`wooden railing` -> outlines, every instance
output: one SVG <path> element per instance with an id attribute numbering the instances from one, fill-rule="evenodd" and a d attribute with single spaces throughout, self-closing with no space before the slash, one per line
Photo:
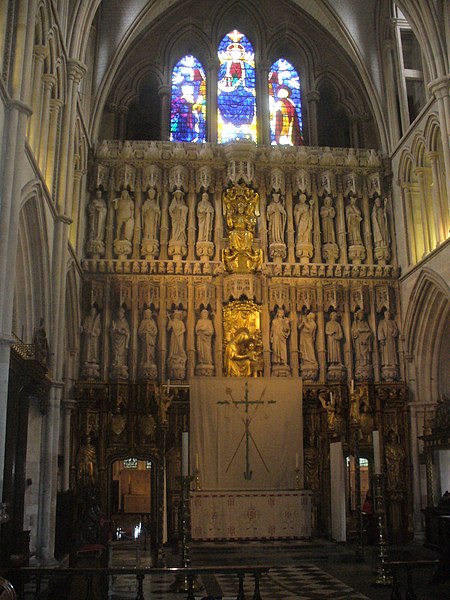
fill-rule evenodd
<path id="1" fill-rule="evenodd" d="M 194 581 L 203 575 L 213 575 L 220 574 L 237 578 L 237 593 L 236 600 L 246 600 L 244 589 L 244 579 L 248 576 L 252 577 L 254 581 L 253 600 L 262 600 L 260 592 L 260 577 L 269 571 L 269 567 L 263 566 L 226 566 L 222 567 L 168 568 L 133 568 L 121 567 L 99 568 L 44 568 L 26 567 L 8 570 L 8 577 L 13 583 L 16 589 L 18 600 L 40 600 L 44 589 L 55 587 L 55 582 L 59 581 L 68 596 L 72 583 L 76 586 L 77 592 L 76 598 L 82 600 L 101 600 L 111 597 L 107 585 L 113 576 L 134 575 L 136 582 L 136 595 L 135 600 L 146 600 L 144 593 L 144 580 L 153 576 L 172 575 L 179 580 L 185 578 L 187 591 L 186 600 L 195 600 L 194 591 Z M 65 600 L 60 591 L 58 596 L 44 596 Z M 146 598 L 150 600 L 150 594 Z"/>
<path id="2" fill-rule="evenodd" d="M 392 572 L 393 580 L 392 592 L 389 600 L 418 600 L 414 588 L 413 571 L 424 568 L 435 569 L 439 566 L 439 560 L 419 560 L 417 561 L 387 561 L 385 564 L 386 568 Z M 406 580 L 402 586 L 400 581 L 402 572 L 406 574 Z M 404 588 L 404 594 L 402 597 L 402 588 Z"/>

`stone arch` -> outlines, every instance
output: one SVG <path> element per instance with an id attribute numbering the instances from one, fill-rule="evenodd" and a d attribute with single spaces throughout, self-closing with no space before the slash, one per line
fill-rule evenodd
<path id="1" fill-rule="evenodd" d="M 450 289 L 443 279 L 434 272 L 428 269 L 423 269 L 416 282 L 409 301 L 404 322 L 405 346 L 408 360 L 413 368 L 413 372 L 410 377 L 416 384 L 410 387 L 416 401 L 430 401 L 435 403 L 440 396 L 450 391 L 450 380 L 449 375 L 445 373 L 449 369 L 442 368 L 448 361 L 449 342 L 445 334 L 449 331 L 450 319 Z"/>

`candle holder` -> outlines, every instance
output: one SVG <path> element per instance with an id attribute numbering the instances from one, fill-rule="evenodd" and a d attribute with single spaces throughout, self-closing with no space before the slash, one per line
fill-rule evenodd
<path id="1" fill-rule="evenodd" d="M 190 551 L 189 544 L 191 537 L 190 516 L 189 499 L 190 483 L 196 479 L 192 476 L 182 476 L 178 478 L 181 482 L 181 551 L 181 568 L 188 568 L 190 565 Z M 184 592 L 201 590 L 203 588 L 199 583 L 195 574 L 189 575 L 181 574 L 176 576 L 174 582 L 170 587 L 171 590 L 178 593 Z"/>
<path id="2" fill-rule="evenodd" d="M 378 523 L 378 562 L 375 579 L 372 585 L 379 586 L 392 586 L 393 582 L 393 577 L 390 571 L 387 569 L 386 564 L 388 557 L 386 534 L 386 516 L 384 508 L 383 480 L 385 476 L 382 474 L 374 474 L 374 484 L 375 510 Z"/>
<path id="3" fill-rule="evenodd" d="M 301 489 L 300 482 L 300 469 L 301 468 L 297 467 L 294 469 L 295 473 L 295 486 L 297 490 Z"/>

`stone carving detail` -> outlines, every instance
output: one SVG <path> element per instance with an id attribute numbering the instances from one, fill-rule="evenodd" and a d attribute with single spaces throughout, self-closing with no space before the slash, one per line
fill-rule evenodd
<path id="1" fill-rule="evenodd" d="M 157 257 L 159 252 L 159 229 L 161 212 L 159 202 L 159 195 L 153 187 L 150 187 L 147 193 L 147 198 L 144 202 L 141 209 L 142 219 L 143 233 L 141 245 L 141 255 L 145 257 L 148 260 Z"/>
<path id="2" fill-rule="evenodd" d="M 200 201 L 197 206 L 198 232 L 196 251 L 201 260 L 205 261 L 212 257 L 214 252 L 214 244 L 211 239 L 214 217 L 214 208 L 209 199 L 209 195 L 207 192 L 203 192 Z"/>
<path id="3" fill-rule="evenodd" d="M 373 239 L 374 245 L 374 255 L 379 265 L 385 265 L 388 261 L 390 257 L 390 241 L 389 228 L 386 207 L 387 200 L 382 201 L 380 197 L 376 197 L 374 201 L 371 218 L 372 218 Z"/>
<path id="4" fill-rule="evenodd" d="M 328 369 L 327 374 L 329 379 L 339 381 L 345 380 L 346 370 L 343 363 L 342 354 L 342 341 L 344 337 L 343 331 L 336 312 L 332 311 L 330 314 L 330 318 L 325 327 L 325 333 L 327 341 L 327 355 Z"/>
<path id="5" fill-rule="evenodd" d="M 170 340 L 168 358 L 168 374 L 171 379 L 180 380 L 184 380 L 186 375 L 186 368 L 187 356 L 185 348 L 185 335 L 186 329 L 184 321 L 185 313 L 182 309 L 174 309 L 171 314 L 168 314 L 168 322 L 167 329 L 170 333 Z"/>
<path id="6" fill-rule="evenodd" d="M 277 312 L 272 321 L 270 334 L 270 338 L 272 350 L 272 374 L 275 376 L 290 376 L 291 372 L 288 360 L 287 345 L 287 341 L 290 335 L 290 323 L 289 318 L 285 316 L 285 312 L 283 308 L 278 308 Z"/>
<path id="7" fill-rule="evenodd" d="M 307 381 L 314 381 L 317 379 L 318 371 L 318 363 L 316 355 L 315 343 L 317 326 L 315 313 L 311 311 L 304 315 L 300 314 L 298 322 L 298 326 L 300 337 L 300 346 L 299 344 L 301 359 L 301 373 L 303 378 Z"/>
<path id="8" fill-rule="evenodd" d="M 287 216 L 283 203 L 283 199 L 279 191 L 274 191 L 272 194 L 272 199 L 266 210 L 268 223 L 269 243 L 269 253 L 274 262 L 281 262 L 286 256 L 286 245 L 284 240 Z"/>
<path id="9" fill-rule="evenodd" d="M 196 337 L 197 357 L 196 374 L 209 376 L 213 374 L 214 370 L 212 351 L 212 340 L 214 333 L 214 326 L 209 316 L 209 312 L 207 309 L 203 309 L 200 314 L 200 317 L 197 321 L 195 328 Z"/>
<path id="10" fill-rule="evenodd" d="M 336 211 L 333 205 L 333 200 L 330 195 L 326 195 L 323 202 L 323 206 L 321 207 L 320 212 L 322 223 L 322 254 L 325 260 L 329 264 L 334 264 L 339 256 L 339 249 L 336 243 L 334 220 L 335 222 Z"/>
<path id="11" fill-rule="evenodd" d="M 111 362 L 110 375 L 112 379 L 128 379 L 128 353 L 130 337 L 130 328 L 126 317 L 124 308 L 120 306 L 117 310 L 115 318 L 113 318 L 110 329 L 111 347 Z"/>
<path id="12" fill-rule="evenodd" d="M 44 367 L 48 367 L 50 363 L 50 349 L 47 337 L 43 318 L 41 318 L 38 326 L 35 327 L 33 334 L 33 344 L 34 356 L 37 361 L 41 363 Z"/>
<path id="13" fill-rule="evenodd" d="M 399 335 L 398 327 L 389 310 L 386 310 L 383 317 L 378 324 L 377 337 L 380 345 L 381 357 L 381 372 L 383 380 L 389 381 L 393 380 L 397 380 L 399 376 L 398 367 L 397 339 Z"/>
<path id="14" fill-rule="evenodd" d="M 313 216 L 313 201 L 308 202 L 306 194 L 300 192 L 299 200 L 294 209 L 294 216 L 296 231 L 296 256 L 300 259 L 300 263 L 305 264 L 309 263 L 310 259 L 312 258 L 314 249 L 312 242 Z"/>
<path id="15" fill-rule="evenodd" d="M 157 367 L 155 362 L 156 346 L 156 342 L 158 331 L 157 325 L 153 317 L 152 309 L 146 308 L 143 317 L 138 329 L 138 334 L 141 344 L 141 357 L 139 367 L 140 375 L 145 378 L 153 379 L 157 377 Z"/>
<path id="16" fill-rule="evenodd" d="M 81 360 L 82 366 L 81 377 L 87 379 L 98 379 L 100 375 L 99 370 L 99 346 L 101 330 L 101 319 L 100 315 L 97 311 L 95 306 L 92 306 L 82 322 L 81 330 L 82 336 L 82 353 Z"/>
<path id="17" fill-rule="evenodd" d="M 105 251 L 104 236 L 105 238 L 105 229 L 107 213 L 107 208 L 105 200 L 104 201 L 102 190 L 98 189 L 88 206 L 88 238 L 86 248 L 88 254 L 97 259 L 104 255 Z"/>
<path id="18" fill-rule="evenodd" d="M 354 346 L 355 362 L 355 378 L 358 380 L 371 380 L 373 376 L 372 355 L 374 335 L 366 319 L 366 315 L 362 309 L 358 309 L 355 313 L 351 331 Z"/>
<path id="19" fill-rule="evenodd" d="M 127 190 L 125 188 L 121 193 L 120 197 L 114 200 L 114 206 L 116 213 L 116 236 L 114 242 L 114 249 L 117 256 L 121 259 L 125 259 L 132 252 L 132 242 L 134 230 L 134 203 Z"/>
<path id="20" fill-rule="evenodd" d="M 171 237 L 169 241 L 168 253 L 176 260 L 180 260 L 187 254 L 187 243 L 186 230 L 188 210 L 184 198 L 185 193 L 180 189 L 176 189 L 173 194 L 173 197 L 169 209 L 171 220 Z"/>
<path id="21" fill-rule="evenodd" d="M 366 258 L 366 251 L 361 236 L 361 227 L 362 217 L 361 210 L 357 204 L 357 196 L 352 192 L 349 196 L 349 202 L 345 209 L 347 226 L 348 240 L 348 251 L 349 257 L 353 264 L 358 265 Z"/>
<path id="22" fill-rule="evenodd" d="M 387 479 L 387 489 L 391 495 L 404 489 L 406 460 L 406 453 L 404 448 L 398 438 L 398 434 L 392 429 L 390 428 L 385 445 L 385 452 Z"/>

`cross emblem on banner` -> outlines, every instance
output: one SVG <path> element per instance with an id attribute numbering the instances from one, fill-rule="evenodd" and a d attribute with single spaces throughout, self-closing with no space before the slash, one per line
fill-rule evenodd
<path id="1" fill-rule="evenodd" d="M 235 401 L 231 388 L 226 388 L 225 392 L 230 398 L 230 400 L 217 401 L 217 404 L 233 405 L 239 413 L 241 419 L 244 426 L 244 430 L 241 438 L 225 471 L 228 472 L 236 457 L 244 441 L 245 449 L 245 456 L 246 468 L 244 474 L 245 480 L 251 480 L 253 472 L 250 465 L 250 447 L 252 443 L 267 472 L 270 471 L 253 436 L 251 430 L 251 424 L 260 406 L 264 404 L 275 404 L 276 400 L 270 400 L 264 401 L 263 397 L 267 388 L 263 388 L 259 400 L 249 400 L 249 395 L 248 382 L 245 382 L 244 399 Z M 242 405 L 244 408 L 244 417 L 238 407 Z M 254 407 L 251 415 L 250 409 Z"/>

